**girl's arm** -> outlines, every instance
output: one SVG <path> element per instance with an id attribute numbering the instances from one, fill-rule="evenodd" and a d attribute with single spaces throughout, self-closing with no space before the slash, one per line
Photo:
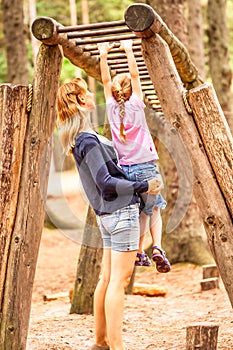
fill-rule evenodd
<path id="1" fill-rule="evenodd" d="M 139 98 L 142 100 L 143 99 L 143 95 L 140 82 L 138 66 L 132 49 L 133 44 L 132 40 L 122 40 L 121 43 L 121 47 L 123 47 L 125 51 L 127 57 L 130 75 L 131 77 L 132 88 L 132 92 Z"/>
<path id="2" fill-rule="evenodd" d="M 104 42 L 106 43 L 98 43 L 97 46 L 99 50 L 100 56 L 100 66 L 102 82 L 104 87 L 104 91 L 105 99 L 107 100 L 108 98 L 112 97 L 112 92 L 111 87 L 112 83 L 111 78 L 109 67 L 107 61 L 107 55 L 110 50 L 111 50 L 112 47 L 113 46 L 108 43 Z"/>

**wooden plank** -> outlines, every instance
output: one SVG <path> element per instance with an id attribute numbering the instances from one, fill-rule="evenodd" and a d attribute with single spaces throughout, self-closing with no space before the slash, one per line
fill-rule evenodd
<path id="1" fill-rule="evenodd" d="M 203 279 L 205 279 L 215 277 L 219 277 L 219 272 L 216 264 L 209 264 L 207 265 L 203 265 L 202 268 Z"/>
<path id="2" fill-rule="evenodd" d="M 201 290 L 204 291 L 210 290 L 212 289 L 219 288 L 219 278 L 217 277 L 211 277 L 213 278 L 208 278 L 204 279 L 200 282 L 201 286 Z"/>

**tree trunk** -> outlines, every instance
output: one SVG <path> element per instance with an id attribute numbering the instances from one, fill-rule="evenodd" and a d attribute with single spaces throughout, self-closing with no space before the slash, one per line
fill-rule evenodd
<path id="1" fill-rule="evenodd" d="M 29 77 L 28 62 L 26 44 L 25 31 L 23 17 L 23 0 L 2 0 L 3 20 L 3 28 L 6 44 L 7 68 L 8 82 L 14 84 L 29 84 Z"/>
<path id="2" fill-rule="evenodd" d="M 185 167 L 186 159 L 183 159 L 185 173 L 187 178 L 193 187 L 194 193 L 205 227 L 208 239 L 209 245 L 215 260 L 232 305 L 233 305 L 233 286 L 231 282 L 233 273 L 233 266 L 229 266 L 229 263 L 232 259 L 233 243 L 232 230 L 232 218 L 225 203 L 225 200 L 213 174 L 212 168 L 203 146 L 203 142 L 200 138 L 199 133 L 193 120 L 186 111 L 183 99 L 183 85 L 177 72 L 174 66 L 171 54 L 166 44 L 161 39 L 159 35 L 154 35 L 149 38 L 142 38 L 142 51 L 149 73 L 162 106 L 164 113 L 173 127 L 172 133 L 179 135 L 184 143 L 192 163 L 194 178 L 190 177 L 190 169 Z M 150 34 L 153 28 L 155 34 L 156 27 L 153 22 L 148 32 L 148 27 L 143 32 L 144 23 L 141 14 L 143 5 L 138 6 L 131 5 L 133 8 L 131 14 L 131 26 L 134 22 L 134 32 L 138 34 L 138 28 L 140 28 L 139 36 Z M 154 13 L 153 8 L 147 7 L 145 10 L 148 16 L 153 17 Z M 217 103 L 211 108 L 218 108 Z M 203 108 L 207 110 L 207 106 L 203 106 Z M 207 124 L 210 129 L 212 125 Z M 130 7 L 126 10 L 130 12 Z"/>
<path id="3" fill-rule="evenodd" d="M 90 23 L 89 18 L 89 12 L 88 1 L 86 0 L 81 0 L 82 12 L 82 23 L 84 24 L 88 24 Z M 96 104 L 96 92 L 95 83 L 95 79 L 90 76 L 88 76 L 88 86 L 90 91 L 94 94 L 94 99 Z M 97 109 L 93 109 L 95 110 L 91 111 L 91 119 L 93 127 L 97 132 L 98 130 L 98 120 Z"/>
<path id="4" fill-rule="evenodd" d="M 151 0 L 147 2 L 152 8 L 156 9 L 156 11 L 162 18 L 169 28 L 183 44 L 187 47 L 188 40 L 187 33 L 187 27 L 185 18 L 184 13 L 184 0 Z"/>
<path id="5" fill-rule="evenodd" d="M 36 6 L 36 0 L 28 0 L 29 12 L 29 20 L 30 28 L 32 24 L 37 15 Z M 39 48 L 39 43 L 33 35 L 32 34 L 30 30 L 30 34 L 32 49 L 33 58 L 34 68 L 36 64 L 36 60 Z"/>
<path id="6" fill-rule="evenodd" d="M 9 114 L 0 120 L 5 120 L 5 125 L 9 128 L 10 114 L 12 117 L 11 130 L 6 132 L 14 138 L 8 144 L 12 143 L 12 152 L 8 151 L 3 157 L 5 166 L 1 174 L 1 181 L 4 185 L 4 194 L 9 188 L 8 194 L 5 198 L 4 218 L 1 224 L 6 233 L 1 238 L 1 272 L 3 279 L 1 287 L 0 338 L 0 350 L 25 350 L 29 322 L 32 291 L 40 240 L 44 222 L 44 206 L 46 199 L 51 150 L 51 137 L 53 132 L 55 120 L 55 103 L 61 66 L 61 54 L 58 46 L 50 47 L 42 45 L 37 60 L 37 68 L 33 84 L 34 90 L 30 119 L 27 115 L 25 103 L 26 98 L 21 99 L 25 87 L 8 87 L 4 86 L 0 89 L 11 94 L 9 98 L 4 97 L 7 106 L 1 112 L 9 110 Z M 9 106 L 9 99 L 14 91 L 22 90 L 17 96 L 18 102 L 14 100 Z M 16 110 L 21 114 L 16 116 L 13 108 L 18 105 L 21 109 Z M 13 147 L 18 138 L 20 138 L 19 146 Z M 1 123 L 1 129 L 5 126 Z M 9 174 L 5 173 L 8 168 Z"/>
<path id="7" fill-rule="evenodd" d="M 230 126 L 231 131 L 233 126 L 232 109 L 231 105 L 232 101 L 231 87 L 232 75 L 229 59 L 228 42 L 228 31 L 226 21 L 226 0 L 217 0 L 215 1 L 208 1 L 207 10 L 208 28 L 209 50 L 209 61 L 210 73 L 212 81 L 220 103 L 227 120 Z"/>
<path id="8" fill-rule="evenodd" d="M 200 75 L 204 81 L 206 76 L 205 69 L 205 58 L 204 43 L 203 22 L 202 13 L 201 0 L 188 0 L 188 19 L 187 23 L 188 27 L 188 49 L 191 57 L 195 65 L 198 69 Z"/>

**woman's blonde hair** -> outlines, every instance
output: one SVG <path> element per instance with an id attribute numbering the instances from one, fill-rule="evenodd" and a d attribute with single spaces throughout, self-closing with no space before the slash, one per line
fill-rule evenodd
<path id="1" fill-rule="evenodd" d="M 126 141 L 126 137 L 123 120 L 125 116 L 125 107 L 124 103 L 129 99 L 132 94 L 132 90 L 131 79 L 129 74 L 122 73 L 117 75 L 113 78 L 112 85 L 112 92 L 113 96 L 118 103 L 119 103 L 120 111 L 120 137 L 121 141 L 125 143 Z"/>
<path id="2" fill-rule="evenodd" d="M 59 130 L 59 134 L 62 145 L 64 149 L 64 154 L 71 154 L 73 148 L 75 144 L 75 138 L 78 132 L 82 130 L 86 116 L 87 112 L 82 106 L 85 102 L 85 99 L 87 91 L 87 85 L 85 81 L 81 78 L 76 78 L 71 81 L 61 86 L 58 90 L 56 106 L 57 112 L 57 125 Z"/>

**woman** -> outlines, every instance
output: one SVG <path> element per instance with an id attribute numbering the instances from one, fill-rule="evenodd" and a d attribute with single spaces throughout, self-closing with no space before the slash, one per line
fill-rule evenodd
<path id="1" fill-rule="evenodd" d="M 58 123 L 61 140 L 66 154 L 73 154 L 82 184 L 89 201 L 97 216 L 97 221 L 102 235 L 104 251 L 103 256 L 103 270 L 94 294 L 95 343 L 91 350 L 124 350 L 122 335 L 122 330 L 124 299 L 124 292 L 133 271 L 135 258 L 139 242 L 139 193 L 148 192 L 158 193 L 160 189 L 160 182 L 156 179 L 139 182 L 128 181 L 125 174 L 118 165 L 118 158 L 109 140 L 97 134 L 91 127 L 89 115 L 90 110 L 95 108 L 93 96 L 87 89 L 84 79 L 77 78 L 59 88 L 57 99 Z"/>

